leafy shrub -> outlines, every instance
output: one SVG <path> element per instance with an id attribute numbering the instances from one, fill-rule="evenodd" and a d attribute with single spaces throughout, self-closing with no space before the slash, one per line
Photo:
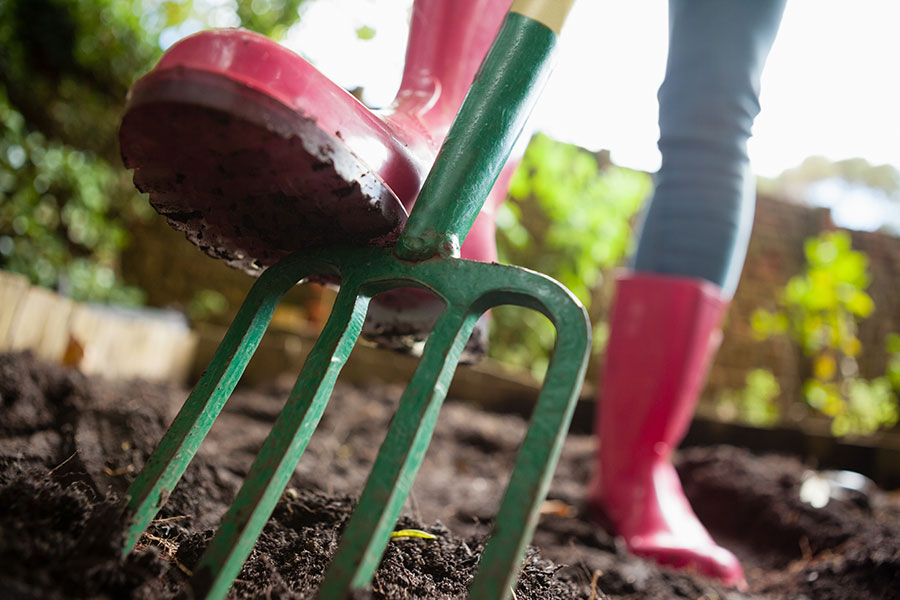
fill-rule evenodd
<path id="1" fill-rule="evenodd" d="M 720 417 L 729 421 L 735 420 L 759 427 L 771 427 L 778 422 L 780 414 L 777 398 L 780 393 L 780 386 L 771 371 L 764 369 L 754 369 L 747 374 L 744 388 L 740 390 L 726 390 L 722 392 L 717 402 L 717 412 Z"/>
<path id="2" fill-rule="evenodd" d="M 644 173 L 612 166 L 600 169 L 595 156 L 575 146 L 555 141 L 539 133 L 532 140 L 511 182 L 510 199 L 497 210 L 498 248 L 501 261 L 527 267 L 549 275 L 564 284 L 590 309 L 595 292 L 602 281 L 602 272 L 620 264 L 625 256 L 631 229 L 631 220 L 651 191 L 650 177 Z M 553 327 L 545 317 L 537 312 L 502 308 L 493 311 L 497 326 L 492 329 L 492 355 L 503 362 L 530 368 L 539 375 L 545 369 L 555 335 Z M 601 346 L 605 340 L 604 324 L 600 322 L 594 340 Z"/>
<path id="3" fill-rule="evenodd" d="M 785 335 L 797 343 L 811 360 L 813 376 L 804 383 L 804 396 L 808 405 L 832 419 L 832 432 L 839 436 L 849 434 L 869 434 L 880 428 L 893 426 L 898 421 L 898 401 L 891 383 L 897 379 L 900 359 L 894 358 L 887 375 L 870 380 L 861 378 L 856 358 L 862 349 L 857 333 L 859 320 L 868 317 L 876 307 L 865 289 L 869 286 L 868 259 L 864 253 L 852 249 L 849 234 L 839 231 L 824 233 L 807 241 L 804 248 L 807 264 L 804 272 L 790 279 L 781 294 L 779 311 L 771 312 L 759 310 L 753 315 L 752 326 L 758 337 L 762 340 L 774 335 Z M 887 342 L 900 349 L 896 336 L 889 336 Z"/>
<path id="4" fill-rule="evenodd" d="M 25 274 L 35 284 L 56 289 L 77 299 L 132 304 L 142 302 L 143 292 L 125 283 L 119 272 L 119 258 L 129 241 L 129 231 L 135 223 L 154 214 L 146 200 L 137 193 L 120 162 L 117 133 L 128 88 L 136 78 L 151 68 L 161 53 L 161 38 L 173 40 L 185 32 L 223 21 L 279 37 L 299 18 L 298 7 L 305 0 L 236 0 L 227 4 L 176 0 L 0 0 L 0 229 L 0 268 Z"/>
<path id="5" fill-rule="evenodd" d="M 143 295 L 141 291 L 122 282 L 117 272 L 119 254 L 129 241 L 129 235 L 124 223 L 147 211 L 146 202 L 137 195 L 124 173 L 93 154 L 47 139 L 39 132 L 27 130 L 23 117 L 9 105 L 0 91 L 0 267 L 26 275 L 35 284 L 58 289 L 78 300 L 108 301 L 126 304 L 141 303 Z"/>

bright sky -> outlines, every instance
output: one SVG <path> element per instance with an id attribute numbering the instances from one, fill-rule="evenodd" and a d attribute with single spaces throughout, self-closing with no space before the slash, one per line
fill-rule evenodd
<path id="1" fill-rule="evenodd" d="M 900 54 L 900 0 L 789 0 L 779 35 L 764 74 L 761 102 L 764 110 L 757 120 L 749 151 L 756 173 L 771 177 L 813 155 L 823 155 L 832 160 L 860 156 L 874 164 L 889 163 L 900 169 L 900 77 L 896 76 Z M 592 149 L 609 148 L 617 164 L 652 171 L 659 166 L 656 92 L 664 73 L 667 31 L 666 0 L 577 0 L 562 39 L 560 62 L 534 116 L 533 125 L 556 138 Z M 290 32 L 285 43 L 312 61 L 320 70 L 345 87 L 363 86 L 368 103 L 387 104 L 398 86 L 403 57 L 410 0 L 313 0 L 306 5 L 301 23 Z M 360 40 L 355 31 L 363 25 L 375 29 L 374 39 Z"/>

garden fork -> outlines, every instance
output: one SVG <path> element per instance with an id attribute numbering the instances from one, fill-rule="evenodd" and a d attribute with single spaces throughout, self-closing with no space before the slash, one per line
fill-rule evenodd
<path id="1" fill-rule="evenodd" d="M 193 574 L 192 585 L 198 597 L 223 598 L 229 590 L 273 510 L 322 415 L 338 375 L 358 338 L 371 297 L 397 287 L 421 287 L 439 296 L 447 304 L 430 335 L 419 364 L 403 396 L 361 496 L 319 590 L 319 598 L 338 599 L 370 584 L 430 441 L 437 417 L 462 351 L 479 317 L 493 306 L 512 304 L 543 312 L 557 327 L 556 345 L 538 401 L 470 591 L 471 598 L 508 599 L 557 462 L 583 379 L 590 349 L 590 328 L 585 309 L 568 290 L 548 277 L 522 268 L 457 259 L 460 247 L 519 134 L 549 73 L 557 35 L 573 0 L 515 0 L 453 124 L 397 243 L 390 248 L 325 247 L 293 253 L 266 270 L 254 285 L 208 367 L 126 496 L 126 555 L 132 549 L 179 480 L 235 386 L 260 341 L 283 294 L 307 277 L 321 275 L 340 277 L 341 286 L 331 314 L 300 373 L 287 402 L 255 460 L 244 483 Z"/>

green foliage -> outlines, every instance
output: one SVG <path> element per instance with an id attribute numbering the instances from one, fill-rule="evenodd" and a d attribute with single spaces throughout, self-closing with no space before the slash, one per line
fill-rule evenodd
<path id="1" fill-rule="evenodd" d="M 189 0 L 0 0 L 0 177 L 0 268 L 23 273 L 34 283 L 60 290 L 78 299 L 131 303 L 141 302 L 142 292 L 124 284 L 118 272 L 119 256 L 128 243 L 130 226 L 154 214 L 146 200 L 138 195 L 119 159 L 117 133 L 127 91 L 136 78 L 149 70 L 161 54 L 160 36 L 191 19 L 195 28 L 225 20 L 277 37 L 298 19 L 301 0 L 239 0 L 230 8 Z M 222 10 L 234 13 L 223 20 Z"/>
<path id="2" fill-rule="evenodd" d="M 883 191 L 889 195 L 897 195 L 900 191 L 900 171 L 888 164 L 874 165 L 861 158 L 852 158 L 833 162 L 819 155 L 806 158 L 800 166 L 785 171 L 775 179 L 760 179 L 760 189 L 765 192 L 774 193 L 800 188 L 812 183 L 835 178 Z"/>
<path id="3" fill-rule="evenodd" d="M 747 374 L 744 388 L 740 390 L 727 390 L 722 392 L 717 403 L 717 413 L 726 420 L 735 420 L 759 427 L 771 427 L 778 422 L 780 413 L 777 399 L 780 393 L 780 386 L 771 371 L 764 369 L 754 369 Z"/>
<path id="4" fill-rule="evenodd" d="M 357 37 L 362 40 L 368 41 L 374 38 L 377 32 L 372 28 L 368 26 L 361 26 L 356 31 Z"/>
<path id="5" fill-rule="evenodd" d="M 835 350 L 853 358 L 860 352 L 860 343 L 856 336 L 857 320 L 869 316 L 874 309 L 874 303 L 865 290 L 869 285 L 868 260 L 864 253 L 852 250 L 849 235 L 844 232 L 832 232 L 806 241 L 804 250 L 807 262 L 806 272 L 789 280 L 782 293 L 782 310 L 775 313 L 760 311 L 754 314 L 753 328 L 761 337 L 784 332 L 800 344 L 806 354 L 813 356 L 825 350 Z"/>
<path id="6" fill-rule="evenodd" d="M 804 383 L 804 391 L 807 402 L 814 408 L 826 415 L 832 417 L 832 433 L 837 436 L 852 434 L 870 434 L 882 427 L 890 427 L 898 422 L 898 403 L 889 381 L 885 376 L 869 380 L 858 377 L 844 377 L 837 380 L 823 381 L 814 377 Z"/>
<path id="7" fill-rule="evenodd" d="M 0 6 L 0 110 L 2 125 L 0 144 L 0 267 L 27 275 L 33 283 L 58 289 L 78 299 L 136 304 L 142 300 L 142 292 L 123 283 L 117 272 L 119 255 L 129 241 L 128 226 L 151 213 L 146 201 L 140 198 L 121 166 L 115 137 L 127 87 L 138 73 L 149 68 L 160 52 L 154 37 L 141 26 L 141 2 L 101 0 L 8 0 Z"/>
<path id="8" fill-rule="evenodd" d="M 242 27 L 267 35 L 277 40 L 282 38 L 287 31 L 299 18 L 299 7 L 305 0 L 237 0 L 237 13 Z"/>
<path id="9" fill-rule="evenodd" d="M 858 322 L 872 313 L 875 307 L 871 298 L 865 291 L 869 284 L 868 259 L 864 253 L 852 249 L 849 235 L 845 232 L 827 232 L 806 242 L 805 251 L 807 262 L 805 272 L 790 279 L 781 294 L 780 309 L 775 312 L 759 310 L 753 316 L 752 325 L 758 337 L 762 340 L 774 335 L 786 335 L 798 344 L 811 360 L 812 376 L 804 385 L 805 400 L 810 406 L 832 419 L 832 430 L 835 435 L 868 434 L 880 428 L 894 425 L 898 419 L 898 401 L 892 390 L 890 375 L 867 381 L 860 376 L 856 358 L 862 350 L 857 334 Z"/>
<path id="10" fill-rule="evenodd" d="M 886 336 L 885 345 L 885 349 L 887 353 L 887 363 L 885 375 L 890 383 L 895 392 L 900 393 L 900 335 L 895 333 L 891 333 Z"/>
<path id="11" fill-rule="evenodd" d="M 599 168 L 595 156 L 574 146 L 558 142 L 540 134 L 533 138 L 510 185 L 510 199 L 497 210 L 498 248 L 501 261 L 527 267 L 549 275 L 567 286 L 589 309 L 603 270 L 619 265 L 625 255 L 631 229 L 631 220 L 651 191 L 650 178 L 647 174 L 617 167 Z M 503 362 L 529 367 L 540 373 L 545 368 L 555 335 L 552 325 L 541 315 L 532 311 L 500 308 L 494 312 L 497 325 L 492 332 L 492 355 Z"/>
<path id="12" fill-rule="evenodd" d="M 136 76 L 150 68 L 160 52 L 154 36 L 158 31 L 149 31 L 142 25 L 154 20 L 142 17 L 144 3 L 137 0 L 4 0 L 0 5 L 0 80 L 9 101 L 25 118 L 29 129 L 41 131 L 47 139 L 56 140 L 76 148 L 93 152 L 114 164 L 118 161 L 116 139 L 119 118 L 127 89 Z"/>
<path id="13" fill-rule="evenodd" d="M 900 170 L 889 164 L 874 165 L 861 158 L 851 158 L 834 162 L 820 156 L 808 157 L 800 166 L 785 171 L 774 179 L 759 178 L 758 188 L 761 193 L 811 205 L 829 207 L 837 223 L 853 223 L 852 228 L 878 229 L 894 235 L 900 235 Z M 859 208 L 864 204 L 864 212 L 857 215 Z"/>
<path id="14" fill-rule="evenodd" d="M 23 117 L 7 103 L 0 89 L 0 119 L 2 126 L 0 141 L 0 267 L 26 275 L 35 284 L 61 289 L 78 300 L 99 300 L 133 304 L 142 301 L 141 291 L 123 284 L 116 274 L 118 255 L 128 242 L 128 233 L 122 223 L 138 216 L 147 205 L 132 189 L 128 177 L 92 154 L 57 142 L 48 142 L 40 132 L 28 132 Z M 111 206 L 111 198 L 127 198 L 115 207 Z"/>
<path id="15" fill-rule="evenodd" d="M 229 303 L 226 297 L 221 293 L 215 290 L 204 289 L 196 292 L 189 302 L 187 309 L 188 317 L 193 321 L 208 321 L 213 318 L 226 314 L 229 308 Z"/>

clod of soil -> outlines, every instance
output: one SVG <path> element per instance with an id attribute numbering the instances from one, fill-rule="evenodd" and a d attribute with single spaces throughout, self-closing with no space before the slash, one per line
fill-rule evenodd
<path id="1" fill-rule="evenodd" d="M 189 598 L 188 578 L 286 398 L 290 381 L 267 390 L 241 390 L 231 399 L 184 478 L 133 553 L 119 558 L 118 501 L 187 395 L 187 390 L 138 382 L 110 383 L 41 362 L 26 354 L 0 355 L 0 584 L 4 598 Z M 770 599 L 900 598 L 900 497 L 880 490 L 833 500 L 818 510 L 800 500 L 799 489 L 809 469 L 792 457 L 756 456 L 735 447 L 695 448 L 682 451 L 678 464 L 687 495 L 715 538 L 742 558 L 750 589 L 739 593 L 695 574 L 671 571 L 628 554 L 616 537 L 588 519 L 583 497 L 594 447 L 590 436 L 569 435 L 536 536 L 524 562 L 515 593 L 517 599 L 686 598 Z M 391 542 L 371 587 L 356 598 L 464 598 L 527 423 L 516 416 L 489 414 L 450 400 L 443 409 L 435 436 L 398 527 L 428 530 L 436 540 L 403 538 Z M 339 385 L 316 434 L 233 589 L 234 598 L 312 598 L 395 410 L 401 389 L 373 384 L 364 390 Z"/>

